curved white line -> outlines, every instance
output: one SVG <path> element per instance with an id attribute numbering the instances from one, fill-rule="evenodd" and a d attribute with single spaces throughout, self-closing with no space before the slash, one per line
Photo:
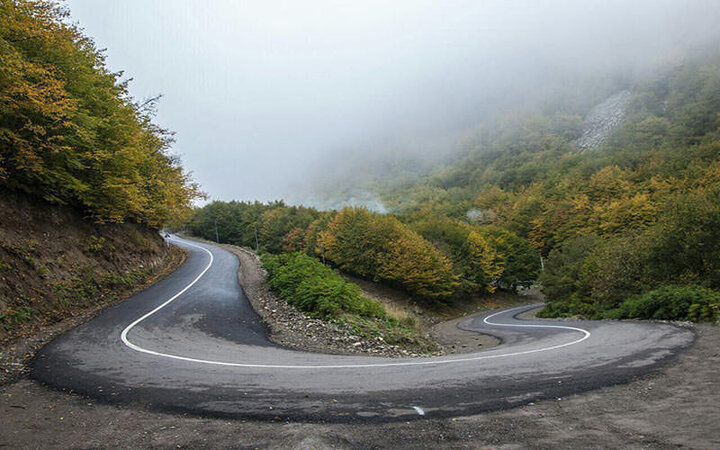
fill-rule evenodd
<path id="1" fill-rule="evenodd" d="M 202 249 L 210 255 L 210 259 L 208 264 L 204 269 L 192 282 L 172 297 L 154 309 L 139 318 L 126 327 L 121 333 L 120 337 L 123 343 L 130 348 L 137 351 L 162 356 L 171 356 L 169 355 L 165 355 L 145 349 L 134 344 L 128 340 L 127 335 L 131 329 L 144 320 L 163 308 L 183 294 L 205 275 L 212 265 L 214 261 L 214 257 L 210 251 L 200 246 L 189 243 L 185 243 L 187 244 Z"/>
<path id="2" fill-rule="evenodd" d="M 222 366 L 250 368 L 297 369 L 342 369 L 408 366 L 434 365 L 476 361 L 480 360 L 523 355 L 558 349 L 577 344 L 591 337 L 591 332 L 581 328 L 557 325 L 505 324 L 490 322 L 489 319 L 504 312 L 518 310 L 526 307 L 521 307 L 500 311 L 484 318 L 483 322 L 489 325 L 508 327 L 525 327 L 565 329 L 583 333 L 583 337 L 567 343 L 536 349 L 502 354 L 478 356 L 474 357 L 445 360 L 431 360 L 391 363 L 333 365 L 284 365 L 236 363 L 199 359 L 163 353 L 143 348 L 129 341 L 127 337 L 128 332 L 139 323 L 157 312 L 179 297 L 197 282 L 210 268 L 214 262 L 214 258 L 211 252 L 204 247 L 182 240 L 185 244 L 202 249 L 210 255 L 210 261 L 201 273 L 187 286 L 171 298 L 133 322 L 123 330 L 120 337 L 123 343 L 128 347 L 136 351 L 160 357 L 190 362 Z"/>

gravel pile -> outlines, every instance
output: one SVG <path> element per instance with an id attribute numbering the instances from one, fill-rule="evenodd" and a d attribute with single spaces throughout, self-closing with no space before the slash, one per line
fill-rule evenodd
<path id="1" fill-rule="evenodd" d="M 285 301 L 277 297 L 269 288 L 266 281 L 267 273 L 262 267 L 258 256 L 251 251 L 235 246 L 224 244 L 222 247 L 236 254 L 240 260 L 239 280 L 247 297 L 255 310 L 269 327 L 271 332 L 269 339 L 273 342 L 288 348 L 332 354 L 381 356 L 386 357 L 411 357 L 428 356 L 424 349 L 418 344 L 396 345 L 385 342 L 382 337 L 369 338 L 356 336 L 353 329 L 348 325 L 328 322 L 309 317 Z"/>

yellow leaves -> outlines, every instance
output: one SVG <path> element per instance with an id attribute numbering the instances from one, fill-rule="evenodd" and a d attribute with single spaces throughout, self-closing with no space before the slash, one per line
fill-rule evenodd
<path id="1" fill-rule="evenodd" d="M 63 21 L 64 15 L 53 2 L 20 0 L 0 3 L 0 158 L 4 183 L 37 194 L 49 200 L 83 205 L 100 221 L 120 221 L 131 219 L 159 228 L 165 221 L 186 215 L 191 201 L 200 194 L 198 188 L 183 171 L 176 160 L 165 153 L 170 140 L 168 133 L 155 125 L 127 98 L 125 85 L 116 83 L 116 77 L 104 67 L 103 58 L 89 39 Z"/>
<path id="2" fill-rule="evenodd" d="M 453 294 L 455 278 L 452 274 L 452 266 L 448 259 L 440 255 L 431 244 L 415 233 L 405 229 L 400 238 L 388 242 L 388 249 L 383 258 L 379 261 L 380 267 L 378 276 L 383 279 L 402 282 L 410 291 L 426 297 L 444 297 Z"/>
<path id="3" fill-rule="evenodd" d="M 598 228 L 604 234 L 613 234 L 636 228 L 643 227 L 649 225 L 655 221 L 659 211 L 657 205 L 652 202 L 649 195 L 644 193 L 639 193 L 631 197 L 626 197 L 613 201 L 607 203 L 597 207 L 597 214 L 599 218 Z"/>
<path id="4" fill-rule="evenodd" d="M 363 208 L 346 208 L 337 214 L 329 223 L 325 231 L 320 234 L 319 243 L 325 257 L 344 269 L 372 279 L 396 282 L 412 293 L 431 298 L 444 297 L 451 295 L 456 284 L 456 278 L 453 273 L 451 263 L 435 249 L 432 244 L 391 216 L 371 213 Z"/>
<path id="5" fill-rule="evenodd" d="M 627 179 L 627 173 L 614 164 L 603 168 L 594 173 L 590 179 L 588 194 L 595 200 L 602 200 L 617 196 L 627 192 L 631 188 L 631 184 Z"/>
<path id="6" fill-rule="evenodd" d="M 495 246 L 486 238 L 473 230 L 467 237 L 468 254 L 470 261 L 471 267 L 482 272 L 482 277 L 484 280 L 484 289 L 492 293 L 497 289 L 497 282 L 504 270 L 504 257 L 498 253 Z"/>
<path id="7" fill-rule="evenodd" d="M 716 186 L 720 186 L 720 162 L 714 161 L 705 168 L 701 177 L 695 182 L 695 186 L 700 187 Z"/>

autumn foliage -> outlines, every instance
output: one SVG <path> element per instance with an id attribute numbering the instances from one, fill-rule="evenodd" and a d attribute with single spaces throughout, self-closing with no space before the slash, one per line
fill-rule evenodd
<path id="1" fill-rule="evenodd" d="M 495 247 L 505 257 L 528 242 L 544 257 L 545 268 L 540 279 L 548 305 L 544 314 L 601 317 L 624 306 L 625 302 L 661 287 L 697 286 L 720 291 L 720 127 L 720 54 L 717 50 L 686 56 L 634 80 L 616 85 L 613 90 L 628 89 L 633 93 L 623 123 L 610 133 L 602 146 L 582 151 L 574 145 L 586 109 L 575 107 L 583 98 L 575 92 L 569 105 L 558 101 L 530 114 L 516 115 L 490 129 L 482 129 L 465 143 L 466 152 L 462 158 L 428 176 L 405 182 L 377 186 L 382 200 L 399 215 L 412 218 L 407 221 L 426 238 L 453 255 L 457 266 L 473 267 L 471 260 L 476 253 L 492 258 L 489 251 L 475 252 L 484 244 L 474 236 L 467 240 L 469 222 L 481 236 L 490 226 L 513 234 L 501 238 L 511 245 Z M 493 266 L 484 260 L 480 273 L 493 273 Z M 533 260 L 520 253 L 513 260 L 515 264 Z M 466 275 L 460 278 L 466 283 L 482 282 Z M 506 268 L 500 278 L 517 278 Z"/>
<path id="2" fill-rule="evenodd" d="M 419 296 L 430 298 L 439 298 L 451 296 L 457 284 L 450 261 L 434 248 L 432 244 L 391 216 L 373 213 L 361 208 L 346 208 L 336 214 L 320 237 L 319 247 L 322 254 L 341 268 L 373 280 L 394 283 Z"/>
<path id="3" fill-rule="evenodd" d="M 422 215 L 398 216 L 376 213 L 363 208 L 346 208 L 340 211 L 322 212 L 306 207 L 288 206 L 281 202 L 268 203 L 224 202 L 216 201 L 196 210 L 184 226 L 189 233 L 208 239 L 244 246 L 275 254 L 301 252 L 342 270 L 368 279 L 399 287 L 423 300 L 440 300 L 458 296 L 490 293 L 499 288 L 513 289 L 520 285 L 533 282 L 539 274 L 540 262 L 539 255 L 528 242 L 509 231 L 494 226 L 478 226 L 445 217 L 426 217 Z"/>
<path id="4" fill-rule="evenodd" d="M 173 135 L 152 123 L 153 101 L 138 104 L 129 97 L 127 82 L 120 81 L 121 74 L 109 72 L 104 63 L 104 57 L 91 40 L 76 27 L 68 24 L 66 12 L 54 2 L 39 0 L 0 0 L 0 187 L 32 193 L 54 203 L 70 204 L 81 208 L 98 221 L 117 222 L 130 220 L 156 227 L 189 213 L 189 204 L 200 192 L 183 170 L 177 158 L 167 152 Z"/>

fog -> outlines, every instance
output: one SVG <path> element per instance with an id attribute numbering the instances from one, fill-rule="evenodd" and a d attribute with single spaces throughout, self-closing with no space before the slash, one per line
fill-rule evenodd
<path id="1" fill-rule="evenodd" d="M 602 82 L 603 77 L 641 70 L 656 59 L 702 45 L 719 36 L 720 0 L 644 0 L 568 1 L 522 0 L 480 1 L 367 0 L 360 2 L 322 0 L 292 1 L 71 0 L 67 2 L 73 18 L 106 52 L 108 65 L 112 71 L 124 70 L 123 78 L 133 78 L 130 91 L 137 100 L 163 93 L 156 119 L 160 125 L 177 132 L 174 150 L 212 199 L 304 199 L 304 189 L 337 173 L 350 173 L 363 167 L 362 158 L 376 160 L 410 153 L 434 160 L 451 151 L 462 132 L 487 117 L 542 98 L 580 75 Z"/>

